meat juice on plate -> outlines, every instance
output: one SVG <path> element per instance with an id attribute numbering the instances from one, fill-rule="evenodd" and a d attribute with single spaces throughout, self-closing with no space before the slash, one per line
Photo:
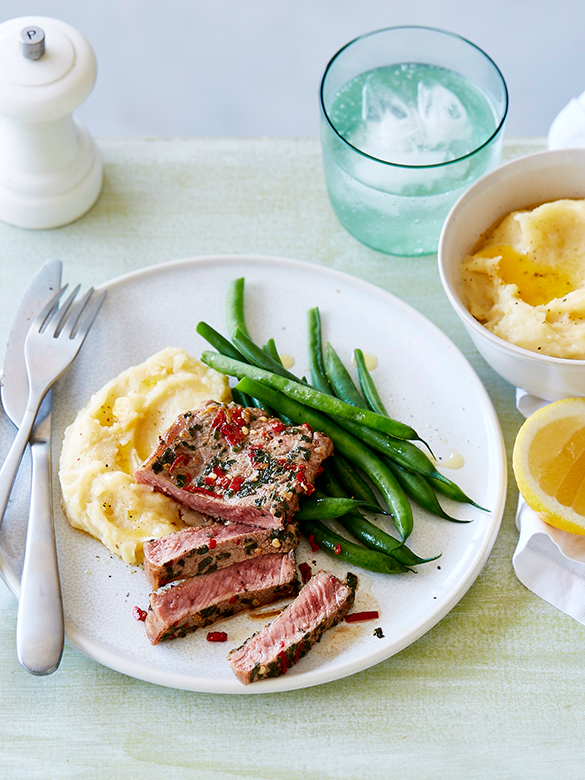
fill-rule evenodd
<path id="1" fill-rule="evenodd" d="M 502 143 L 487 144 L 497 129 L 496 112 L 486 94 L 470 80 L 450 70 L 435 66 L 413 63 L 378 68 L 364 72 L 342 86 L 326 109 L 330 121 L 341 138 L 335 136 L 324 122 L 323 143 L 329 146 L 329 154 L 323 154 L 328 189 L 334 210 L 342 223 L 352 234 L 371 247 L 396 255 L 420 255 L 435 251 L 442 224 L 451 206 L 464 189 L 496 163 Z"/>

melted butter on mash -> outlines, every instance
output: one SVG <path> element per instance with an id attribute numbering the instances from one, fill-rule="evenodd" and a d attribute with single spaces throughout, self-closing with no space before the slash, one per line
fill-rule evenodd
<path id="1" fill-rule="evenodd" d="M 65 432 L 59 471 L 65 513 L 71 525 L 89 533 L 129 564 L 142 562 L 142 543 L 147 539 L 160 537 L 185 527 L 177 503 L 147 486 L 136 483 L 132 475 L 158 444 L 158 438 L 180 414 L 196 407 L 206 400 L 226 401 L 231 399 L 227 378 L 196 360 L 180 348 L 166 348 L 137 366 L 127 369 L 97 392 Z"/>
<path id="2" fill-rule="evenodd" d="M 585 201 L 565 199 L 543 204 L 533 209 L 511 212 L 483 238 L 472 255 L 466 257 L 461 266 L 461 274 L 465 304 L 474 317 L 497 336 L 526 349 L 557 357 L 585 359 Z"/>

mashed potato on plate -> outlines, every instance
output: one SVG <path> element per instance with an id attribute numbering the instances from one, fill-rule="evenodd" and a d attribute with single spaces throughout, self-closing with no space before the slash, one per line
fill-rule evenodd
<path id="1" fill-rule="evenodd" d="M 180 414 L 196 407 L 205 400 L 228 401 L 231 397 L 227 378 L 196 360 L 182 349 L 170 347 L 161 351 L 139 365 L 126 370 L 95 393 L 65 432 L 59 471 L 65 513 L 71 525 L 89 533 L 129 564 L 142 563 L 142 543 L 147 539 L 161 537 L 185 527 L 178 504 L 168 497 L 134 481 L 133 474 L 156 446 L 159 437 Z"/>
<path id="2" fill-rule="evenodd" d="M 532 209 L 513 212 L 508 215 L 485 236 L 470 256 L 466 257 L 461 266 L 464 301 L 471 314 L 495 335 L 528 350 L 562 358 L 585 359 L 585 201 L 565 199 L 543 204 Z"/>

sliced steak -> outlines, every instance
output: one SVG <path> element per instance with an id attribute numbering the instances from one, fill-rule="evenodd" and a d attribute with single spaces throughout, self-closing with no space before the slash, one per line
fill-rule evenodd
<path id="1" fill-rule="evenodd" d="M 304 585 L 296 599 L 271 623 L 253 635 L 242 645 L 228 654 L 228 661 L 236 677 L 246 685 L 258 680 L 283 674 L 310 650 L 313 645 L 319 641 L 324 631 L 340 622 L 354 602 L 357 580 L 354 575 L 348 574 L 347 585 L 328 572 L 321 570 Z"/>
<path id="2" fill-rule="evenodd" d="M 184 529 L 161 538 L 144 542 L 144 570 L 148 583 L 154 590 L 172 581 L 205 574 L 260 555 L 289 552 L 297 547 L 299 539 L 299 532 L 297 523 L 291 523 L 282 529 L 263 529 L 237 523 L 227 525 L 217 522 L 210 526 Z"/>
<path id="3" fill-rule="evenodd" d="M 197 410 L 181 415 L 160 440 L 159 447 L 135 474 L 136 480 L 154 487 L 193 509 L 215 517 L 265 528 L 280 528 L 298 509 L 299 496 L 313 493 L 313 483 L 323 459 L 333 453 L 333 446 L 329 438 L 305 425 L 286 425 L 259 409 L 208 401 Z"/>
<path id="4" fill-rule="evenodd" d="M 150 604 L 145 623 L 146 633 L 152 645 L 164 640 L 183 636 L 197 628 L 207 626 L 222 618 L 228 617 L 240 612 L 275 602 L 283 598 L 296 595 L 298 591 L 294 552 L 283 554 L 264 555 L 205 575 L 185 580 L 179 584 L 150 595 Z"/>

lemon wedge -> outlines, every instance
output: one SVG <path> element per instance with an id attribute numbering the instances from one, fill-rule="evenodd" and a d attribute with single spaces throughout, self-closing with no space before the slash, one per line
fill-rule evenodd
<path id="1" fill-rule="evenodd" d="M 572 398 L 554 402 L 537 411 L 524 422 L 517 435 L 513 452 L 513 469 L 518 487 L 527 504 L 547 523 L 570 533 L 585 535 L 585 398 Z"/>

